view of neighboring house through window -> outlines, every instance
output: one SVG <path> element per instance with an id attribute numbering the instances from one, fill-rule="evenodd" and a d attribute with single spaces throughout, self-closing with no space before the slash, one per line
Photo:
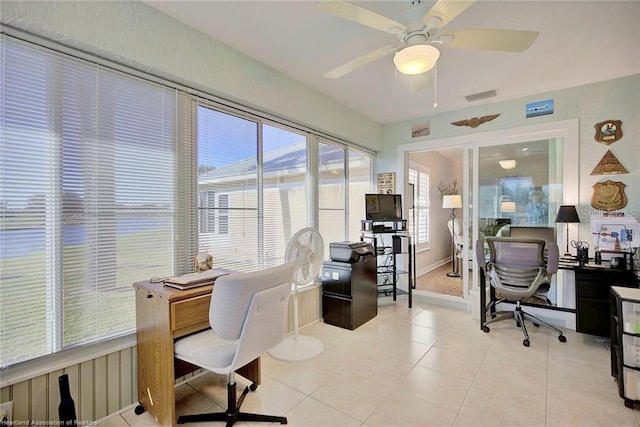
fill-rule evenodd
<path id="1" fill-rule="evenodd" d="M 328 142 L 319 142 L 319 187 L 318 210 L 319 230 L 323 238 L 325 246 L 325 254 L 329 254 L 328 250 L 330 242 L 338 242 L 346 240 L 346 210 L 345 189 L 346 179 L 345 175 L 346 159 L 346 151 L 345 147 L 335 145 Z"/>
<path id="2" fill-rule="evenodd" d="M 276 126 L 240 117 L 204 106 L 198 106 L 198 138 L 199 250 L 209 252 L 214 258 L 214 265 L 244 271 L 249 271 L 284 262 L 285 249 L 292 234 L 299 229 L 308 226 L 307 139 L 305 135 Z"/>
<path id="3" fill-rule="evenodd" d="M 413 197 L 414 207 L 410 212 L 410 217 L 408 220 L 409 230 L 412 230 L 415 245 L 427 245 L 430 241 L 429 224 L 430 196 L 429 192 L 430 178 L 430 172 L 428 167 L 415 163 L 410 163 L 409 171 L 408 182 L 413 185 L 414 193 Z"/>
<path id="4" fill-rule="evenodd" d="M 348 240 L 353 241 L 360 241 L 361 220 L 365 220 L 365 206 L 364 195 L 372 192 L 372 182 L 371 178 L 372 170 L 372 157 L 368 154 L 362 151 L 355 149 L 349 147 L 348 168 L 349 196 L 348 209 Z"/>
<path id="5" fill-rule="evenodd" d="M 197 251 L 207 251 L 214 256 L 214 265 L 246 272 L 283 263 L 287 244 L 297 230 L 311 226 L 319 228 L 326 242 L 347 240 L 347 223 L 353 229 L 349 209 L 360 219 L 358 200 L 371 186 L 372 153 L 351 149 L 346 143 L 321 138 L 313 133 L 270 119 L 198 97 L 150 76 L 143 78 L 93 62 L 2 35 L 0 39 L 0 261 L 0 369 L 75 347 L 104 342 L 136 331 L 135 282 L 189 273 Z M 108 343 L 99 352 L 111 350 Z"/>

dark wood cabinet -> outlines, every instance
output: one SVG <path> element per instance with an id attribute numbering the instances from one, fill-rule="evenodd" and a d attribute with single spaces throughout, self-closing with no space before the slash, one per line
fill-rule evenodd
<path id="1" fill-rule="evenodd" d="M 630 270 L 621 270 L 608 268 L 576 267 L 575 271 L 576 289 L 576 332 L 610 338 L 610 290 L 611 286 L 630 287 L 638 287 L 638 282 L 635 272 Z"/>

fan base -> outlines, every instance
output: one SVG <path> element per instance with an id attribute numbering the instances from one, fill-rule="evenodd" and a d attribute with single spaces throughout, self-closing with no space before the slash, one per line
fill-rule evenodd
<path id="1" fill-rule="evenodd" d="M 291 335 L 284 338 L 284 340 L 269 351 L 270 356 L 283 361 L 303 361 L 312 359 L 321 354 L 324 350 L 324 345 L 322 341 L 314 337 L 298 335 L 297 338 Z"/>

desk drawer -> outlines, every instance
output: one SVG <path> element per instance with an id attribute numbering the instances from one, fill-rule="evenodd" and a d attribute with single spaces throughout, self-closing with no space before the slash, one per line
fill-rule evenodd
<path id="1" fill-rule="evenodd" d="M 209 309 L 211 298 L 211 294 L 203 295 L 193 298 L 182 300 L 171 303 L 171 330 L 175 338 L 189 334 L 209 327 Z"/>
<path id="2" fill-rule="evenodd" d="M 576 288 L 578 298 L 590 298 L 608 302 L 609 300 L 610 285 L 608 282 L 595 280 L 586 280 L 578 278 L 577 285 L 577 290 Z"/>

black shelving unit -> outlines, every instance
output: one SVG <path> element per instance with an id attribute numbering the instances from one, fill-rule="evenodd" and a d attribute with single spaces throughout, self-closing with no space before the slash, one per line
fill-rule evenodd
<path id="1" fill-rule="evenodd" d="M 623 399 L 626 407 L 633 408 L 635 403 L 640 403 L 640 289 L 613 286 L 611 290 L 610 308 L 611 362 L 611 374 L 617 382 L 619 395 Z"/>
<path id="2" fill-rule="evenodd" d="M 393 296 L 393 301 L 397 301 L 397 296 L 406 294 L 408 298 L 408 307 L 412 308 L 412 291 L 415 286 L 415 248 L 411 241 L 411 237 L 406 228 L 406 220 L 391 220 L 387 221 L 379 220 L 361 220 L 361 240 L 372 243 L 377 260 L 378 295 Z M 407 290 L 402 289 L 398 286 L 401 276 L 406 276 Z"/>

